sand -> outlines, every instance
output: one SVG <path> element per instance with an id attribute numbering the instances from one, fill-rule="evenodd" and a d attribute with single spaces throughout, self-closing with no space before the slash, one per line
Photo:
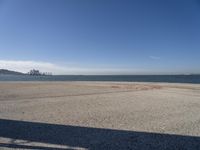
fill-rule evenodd
<path id="1" fill-rule="evenodd" d="M 200 149 L 200 84 L 178 84 L 156 83 L 105 82 L 0 82 L 0 149 L 91 149 L 89 150 L 112 149 L 114 150 L 119 149 L 151 149 L 149 150 L 158 149 L 162 150 L 165 149 Z"/>

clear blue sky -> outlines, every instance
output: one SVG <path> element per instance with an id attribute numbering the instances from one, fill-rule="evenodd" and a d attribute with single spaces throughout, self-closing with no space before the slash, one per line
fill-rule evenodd
<path id="1" fill-rule="evenodd" d="M 52 72 L 55 65 L 55 73 L 68 74 L 76 74 L 76 70 L 80 74 L 143 74 L 200 73 L 200 0 L 105 0 L 4 0 L 0 0 L 0 67 L 16 68 L 18 67 L 18 71 L 27 71 L 33 62 L 33 67 L 43 65 L 44 72 L 46 66 Z M 72 72 L 67 72 L 69 67 Z M 14 67 L 13 63 L 19 66 Z M 85 70 L 79 72 L 78 69 Z M 29 64 L 25 65 L 20 66 L 20 64 Z M 75 72 L 72 71 L 75 67 Z"/>

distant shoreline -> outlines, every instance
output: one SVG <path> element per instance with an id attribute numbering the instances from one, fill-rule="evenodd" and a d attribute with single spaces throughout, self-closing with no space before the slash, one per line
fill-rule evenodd
<path id="1" fill-rule="evenodd" d="M 38 70 L 33 69 L 28 72 L 29 73 L 24 73 L 16 71 L 14 71 L 6 69 L 0 69 L 0 75 L 23 75 L 38 76 L 52 76 L 52 73 L 48 72 L 41 72 Z"/>

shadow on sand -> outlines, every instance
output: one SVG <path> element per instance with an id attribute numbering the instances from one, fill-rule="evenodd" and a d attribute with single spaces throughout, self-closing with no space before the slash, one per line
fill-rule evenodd
<path id="1" fill-rule="evenodd" d="M 123 149 L 123 150 L 127 149 L 140 150 L 144 149 L 147 150 L 170 150 L 174 149 L 181 150 L 189 150 L 187 149 L 195 150 L 200 149 L 200 137 L 187 136 L 173 135 L 165 134 L 149 133 L 143 132 L 127 131 L 110 129 L 106 129 L 86 127 L 73 126 L 42 123 L 30 122 L 1 119 L 0 120 L 0 137 L 5 138 L 10 138 L 14 140 L 23 140 L 31 142 L 38 142 L 48 144 L 54 144 L 72 147 L 78 147 L 93 150 L 111 149 L 116 150 Z M 0 149 L 5 148 L 20 149 L 18 148 L 27 149 L 44 149 L 49 150 L 56 149 L 60 150 L 65 148 L 53 148 L 38 146 L 30 146 L 22 145 L 14 143 L 0 143 Z"/>

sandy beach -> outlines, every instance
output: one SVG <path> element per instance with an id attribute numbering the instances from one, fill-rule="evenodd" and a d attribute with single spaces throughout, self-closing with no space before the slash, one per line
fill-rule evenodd
<path id="1" fill-rule="evenodd" d="M 135 150 L 148 149 L 152 150 L 157 149 L 161 150 L 166 149 L 200 149 L 200 84 L 179 84 L 157 83 L 104 82 L 0 82 L 0 149 L 46 149 L 50 150 L 57 149 L 88 149 L 92 150 L 109 149 L 133 149 Z"/>

